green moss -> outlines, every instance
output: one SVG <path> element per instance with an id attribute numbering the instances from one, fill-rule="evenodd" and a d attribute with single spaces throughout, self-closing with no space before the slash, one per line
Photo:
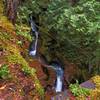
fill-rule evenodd
<path id="1" fill-rule="evenodd" d="M 38 81 L 37 77 L 35 77 L 35 81 L 34 81 L 37 88 L 37 90 L 41 96 L 44 96 L 44 90 L 40 84 L 39 79 Z"/>
<path id="2" fill-rule="evenodd" d="M 37 71 L 33 68 L 29 67 L 28 63 L 25 61 L 26 60 L 21 57 L 23 56 L 16 54 L 18 55 L 14 54 L 16 55 L 12 55 L 8 56 L 8 61 L 11 62 L 16 63 L 21 65 L 22 69 L 22 71 L 23 71 L 27 74 L 32 76 L 34 82 L 36 87 L 36 89 L 42 97 L 44 95 L 44 91 L 41 85 L 40 84 L 40 83 L 37 77 L 36 76 L 35 72 Z"/>
<path id="3" fill-rule="evenodd" d="M 29 67 L 28 63 L 24 60 L 26 59 L 21 58 L 23 57 L 19 55 L 14 54 L 16 55 L 12 55 L 8 56 L 9 63 L 10 62 L 16 63 L 21 65 L 22 69 L 22 71 L 23 71 L 27 74 L 32 76 L 33 78 L 34 84 L 35 82 L 36 89 L 39 93 L 42 97 L 44 93 L 44 91 L 42 87 L 43 86 L 41 86 L 39 81 L 38 78 L 37 79 L 35 72 L 37 71 L 33 68 Z"/>
<path id="4" fill-rule="evenodd" d="M 4 11 L 3 7 L 4 9 L 3 0 L 0 0 L 0 17 L 3 13 L 3 9 Z"/>
<path id="5" fill-rule="evenodd" d="M 3 79 L 7 79 L 11 77 L 10 72 L 10 71 L 7 64 L 3 64 L 0 68 L 0 78 Z"/>
<path id="6" fill-rule="evenodd" d="M 8 32 L 13 32 L 14 31 L 14 27 L 10 21 L 8 20 L 6 16 L 4 16 L 4 3 L 3 2 L 5 1 L 1 0 L 0 1 L 0 28 L 1 28 Z"/>
<path id="7" fill-rule="evenodd" d="M 19 64 L 21 67 L 22 71 L 23 71 L 28 74 L 32 77 L 33 81 L 35 84 L 36 89 L 39 93 L 42 97 L 44 95 L 44 91 L 41 85 L 40 84 L 40 83 L 37 77 L 36 76 L 36 72 L 35 74 L 36 70 L 35 69 L 30 67 L 26 60 L 21 56 L 20 51 L 17 44 L 12 44 L 12 42 L 10 40 L 10 35 L 12 34 L 4 33 L 1 32 L 0 35 L 0 43 L 2 43 L 1 46 L 2 44 L 2 48 L 6 50 L 7 54 L 5 57 L 5 58 L 9 64 L 10 63 Z"/>
<path id="8" fill-rule="evenodd" d="M 4 40 L 7 41 L 11 39 L 12 38 L 11 34 L 9 34 L 5 32 L 0 32 L 0 39 L 4 41 Z"/>
<path id="9" fill-rule="evenodd" d="M 29 33 L 30 33 L 30 29 L 31 30 L 28 26 L 24 25 L 20 25 L 16 24 L 16 34 L 19 35 L 23 36 L 24 37 L 30 41 L 32 40 L 32 39 Z"/>

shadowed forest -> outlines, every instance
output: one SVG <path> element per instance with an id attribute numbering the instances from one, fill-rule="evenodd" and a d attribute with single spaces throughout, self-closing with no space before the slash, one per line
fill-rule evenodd
<path id="1" fill-rule="evenodd" d="M 100 1 L 98 0 L 0 0 L 0 100 L 100 100 Z"/>

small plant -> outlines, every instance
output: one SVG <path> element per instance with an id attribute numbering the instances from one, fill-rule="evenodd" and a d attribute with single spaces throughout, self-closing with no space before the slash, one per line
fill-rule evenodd
<path id="1" fill-rule="evenodd" d="M 16 24 L 16 34 L 19 35 L 20 35 L 26 38 L 30 41 L 31 41 L 31 37 L 29 33 L 30 33 L 30 28 L 27 26 L 21 25 L 23 26 L 19 25 Z"/>
<path id="2" fill-rule="evenodd" d="M 27 67 L 23 67 L 22 70 L 26 75 L 35 75 L 33 74 L 37 71 L 33 68 Z"/>
<path id="3" fill-rule="evenodd" d="M 17 44 L 21 46 L 23 45 L 23 42 L 21 41 L 17 41 Z"/>
<path id="4" fill-rule="evenodd" d="M 80 86 L 77 80 L 75 84 L 70 84 L 70 86 L 69 87 L 74 96 L 78 96 L 82 95 L 87 96 L 90 94 L 90 90 L 86 88 Z"/>
<path id="5" fill-rule="evenodd" d="M 8 65 L 5 64 L 1 66 L 0 69 L 0 78 L 2 79 L 6 79 L 10 77 L 10 72 L 8 68 Z"/>

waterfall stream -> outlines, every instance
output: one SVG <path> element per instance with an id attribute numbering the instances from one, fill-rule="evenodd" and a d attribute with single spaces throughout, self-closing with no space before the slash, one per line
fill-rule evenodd
<path id="1" fill-rule="evenodd" d="M 62 67 L 59 62 L 53 62 L 52 64 L 52 68 L 55 70 L 56 74 L 56 80 L 55 91 L 57 92 L 61 92 L 63 87 L 63 76 L 64 72 L 62 68 Z"/>
<path id="2" fill-rule="evenodd" d="M 56 77 L 55 90 L 57 92 L 61 92 L 62 91 L 63 83 L 63 76 L 64 72 L 61 65 L 57 62 L 54 62 L 50 64 L 49 65 L 47 61 L 44 62 L 42 61 L 46 59 L 39 57 L 38 58 L 39 62 L 44 65 L 44 66 L 49 68 L 49 67 L 53 69 L 53 71 L 54 69 L 56 73 Z M 32 32 L 32 36 L 36 36 L 35 37 L 34 41 L 33 39 L 30 45 L 29 51 L 29 55 L 33 57 L 34 58 L 36 56 L 37 52 L 37 47 L 39 34 L 37 30 L 37 28 L 34 21 L 33 20 L 31 15 L 30 19 L 30 23 Z"/>
<path id="3" fill-rule="evenodd" d="M 38 40 L 38 34 L 39 33 L 35 32 L 36 37 L 35 41 L 33 40 L 32 40 L 30 47 L 29 55 L 33 57 L 36 56 L 37 52 L 37 48 Z"/>
<path id="4" fill-rule="evenodd" d="M 63 83 L 62 82 L 61 77 L 57 76 L 56 87 L 55 88 L 56 92 L 61 92 L 62 91 L 62 87 Z"/>

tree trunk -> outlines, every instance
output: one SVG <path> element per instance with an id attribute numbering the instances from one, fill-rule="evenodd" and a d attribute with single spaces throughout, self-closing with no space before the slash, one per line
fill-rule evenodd
<path id="1" fill-rule="evenodd" d="M 80 0 L 69 0 L 72 6 L 73 6 Z"/>
<path id="2" fill-rule="evenodd" d="M 17 14 L 17 10 L 21 0 L 6 0 L 6 13 L 9 20 L 14 24 L 15 24 Z"/>

